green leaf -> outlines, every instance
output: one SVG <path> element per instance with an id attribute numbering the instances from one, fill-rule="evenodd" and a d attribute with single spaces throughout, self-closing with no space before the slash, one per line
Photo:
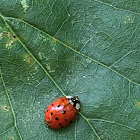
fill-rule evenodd
<path id="1" fill-rule="evenodd" d="M 127 0 L 123 1 L 103 0 L 83 0 L 59 1 L 47 0 L 1 0 L 0 3 L 0 140 L 27 140 L 31 139 L 38 140 L 87 140 L 140 140 L 140 33 L 140 5 L 138 0 Z M 55 130 L 48 128 L 45 122 L 45 112 L 48 105 L 57 98 L 66 95 L 75 95 L 79 97 L 81 101 L 81 110 L 77 119 L 73 124 L 66 128 L 61 130 Z"/>

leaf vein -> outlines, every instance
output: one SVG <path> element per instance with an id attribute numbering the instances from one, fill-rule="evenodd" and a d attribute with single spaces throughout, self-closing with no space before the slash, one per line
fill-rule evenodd
<path id="1" fill-rule="evenodd" d="M 18 37 L 17 35 L 17 38 L 23 47 L 30 55 L 31 57 L 32 55 L 32 57 L 40 66 L 42 68 L 46 74 L 51 80 L 59 90 L 65 97 L 66 95 L 55 81 L 47 71 L 43 66 L 36 58 L 28 49 L 24 44 Z M 13 30 L 12 30 L 7 22 L 3 16 L 1 15 L 2 18 L 5 22 L 7 26 L 13 34 L 15 34 Z M 36 29 L 37 29 L 37 28 L 36 27 Z M 40 29 L 40 31 L 41 31 L 41 30 Z M 51 36 L 50 35 L 50 37 L 51 37 Z"/>
<path id="2" fill-rule="evenodd" d="M 99 0 L 93 0 L 96 2 L 100 3 L 104 5 L 106 5 L 113 8 L 117 10 L 122 10 L 132 13 L 136 15 L 140 15 L 140 14 L 129 10 L 125 9 L 118 8 L 110 4 L 103 2 Z"/>
<path id="3" fill-rule="evenodd" d="M 84 115 L 79 112 L 79 113 L 87 122 L 95 134 L 98 138 L 100 140 L 101 140 L 100 136 L 99 136 L 91 124 L 89 120 L 90 119 L 87 119 Z"/>
<path id="4" fill-rule="evenodd" d="M 129 79 L 125 76 L 115 70 L 100 62 L 90 57 L 85 55 L 86 54 L 81 53 L 78 51 L 77 51 L 74 49 L 70 47 L 69 47 L 64 43 L 59 40 L 55 39 L 58 40 L 56 41 L 63 45 L 67 47 L 76 53 L 91 60 L 99 65 L 100 65 L 110 70 L 119 75 L 130 82 L 136 85 L 140 86 L 140 84 L 135 82 L 136 81 L 133 81 Z M 50 37 L 50 38 L 54 38 L 52 36 L 48 34 L 34 26 L 28 23 L 27 22 L 20 19 L 15 18 L 11 17 L 8 17 L 8 19 L 14 19 L 24 23 L 33 28 Z M 35 60 L 40 64 L 38 65 L 42 65 L 39 63 L 39 61 L 37 61 L 35 57 L 34 57 L 29 50 L 27 51 L 30 52 L 30 55 L 34 58 L 35 58 Z M 25 46 L 20 40 L 19 38 L 18 38 L 21 44 Z M 26 50 L 28 49 L 26 47 L 23 47 L 27 49 Z M 0 16 L 4 18 L 2 15 Z M 45 69 L 46 72 L 47 74 L 47 72 Z M 44 66 L 40 66 L 42 67 Z M 44 69 L 46 68 L 42 68 Z M 11 31 L 11 28 L 10 29 Z"/>
<path id="5" fill-rule="evenodd" d="M 118 125 L 132 130 L 139 134 L 140 136 L 140 134 L 136 129 L 126 125 L 119 123 L 118 123 L 114 121 L 110 121 L 102 119 L 87 119 L 90 120 L 96 121 L 105 122 Z"/>
<path id="6" fill-rule="evenodd" d="M 0 69 L 0 74 L 4 88 L 8 99 L 9 103 L 10 104 L 13 115 L 15 122 L 15 127 L 21 140 L 22 140 L 22 137 L 19 130 L 17 126 L 17 121 L 14 109 L 9 95 L 5 84 L 2 72 L 1 67 Z"/>
<path id="7" fill-rule="evenodd" d="M 15 127 L 16 126 L 13 126 L 11 127 L 0 134 L 0 136 L 4 135 L 6 133 L 11 130 L 11 129 Z"/>

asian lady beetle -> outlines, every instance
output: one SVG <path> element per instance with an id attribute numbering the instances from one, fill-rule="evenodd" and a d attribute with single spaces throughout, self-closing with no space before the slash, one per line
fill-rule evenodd
<path id="1" fill-rule="evenodd" d="M 56 129 L 60 129 L 68 126 L 69 125 L 77 118 L 78 112 L 80 109 L 80 101 L 78 97 L 79 96 L 73 96 L 75 97 L 69 96 L 65 96 L 67 97 L 63 97 L 59 98 L 50 104 L 47 109 L 45 114 L 45 118 L 47 123 L 49 127 Z"/>

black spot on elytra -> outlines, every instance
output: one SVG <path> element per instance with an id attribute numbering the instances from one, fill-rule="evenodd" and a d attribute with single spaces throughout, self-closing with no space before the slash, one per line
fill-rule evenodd
<path id="1" fill-rule="evenodd" d="M 47 111 L 48 113 L 48 110 Z"/>
<path id="2" fill-rule="evenodd" d="M 61 112 L 64 114 L 67 112 L 64 110 Z"/>
<path id="3" fill-rule="evenodd" d="M 52 104 L 51 104 L 52 106 L 54 105 Z"/>
<path id="4" fill-rule="evenodd" d="M 63 99 L 62 101 L 64 101 Z"/>
<path id="5" fill-rule="evenodd" d="M 67 121 L 67 119 L 64 120 Z"/>
<path id="6" fill-rule="evenodd" d="M 61 126 L 63 124 L 60 123 L 59 125 Z"/>
<path id="7" fill-rule="evenodd" d="M 58 120 L 57 116 L 55 119 Z"/>
<path id="8" fill-rule="evenodd" d="M 69 122 L 72 123 L 72 120 Z"/>
<path id="9" fill-rule="evenodd" d="M 58 107 L 62 106 L 60 105 L 56 106 Z"/>
<path id="10" fill-rule="evenodd" d="M 51 114 L 52 115 L 53 115 L 52 111 Z"/>

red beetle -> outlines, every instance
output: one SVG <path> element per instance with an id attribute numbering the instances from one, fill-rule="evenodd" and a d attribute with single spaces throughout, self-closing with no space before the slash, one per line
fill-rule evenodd
<path id="1" fill-rule="evenodd" d="M 75 97 L 69 96 L 65 96 L 67 97 L 63 97 L 59 98 L 51 103 L 48 107 L 46 111 L 45 118 L 47 123 L 49 127 L 56 129 L 60 129 L 68 126 L 69 125 L 77 118 L 78 112 L 80 109 L 80 101 L 78 97 L 79 96 L 73 96 Z"/>

